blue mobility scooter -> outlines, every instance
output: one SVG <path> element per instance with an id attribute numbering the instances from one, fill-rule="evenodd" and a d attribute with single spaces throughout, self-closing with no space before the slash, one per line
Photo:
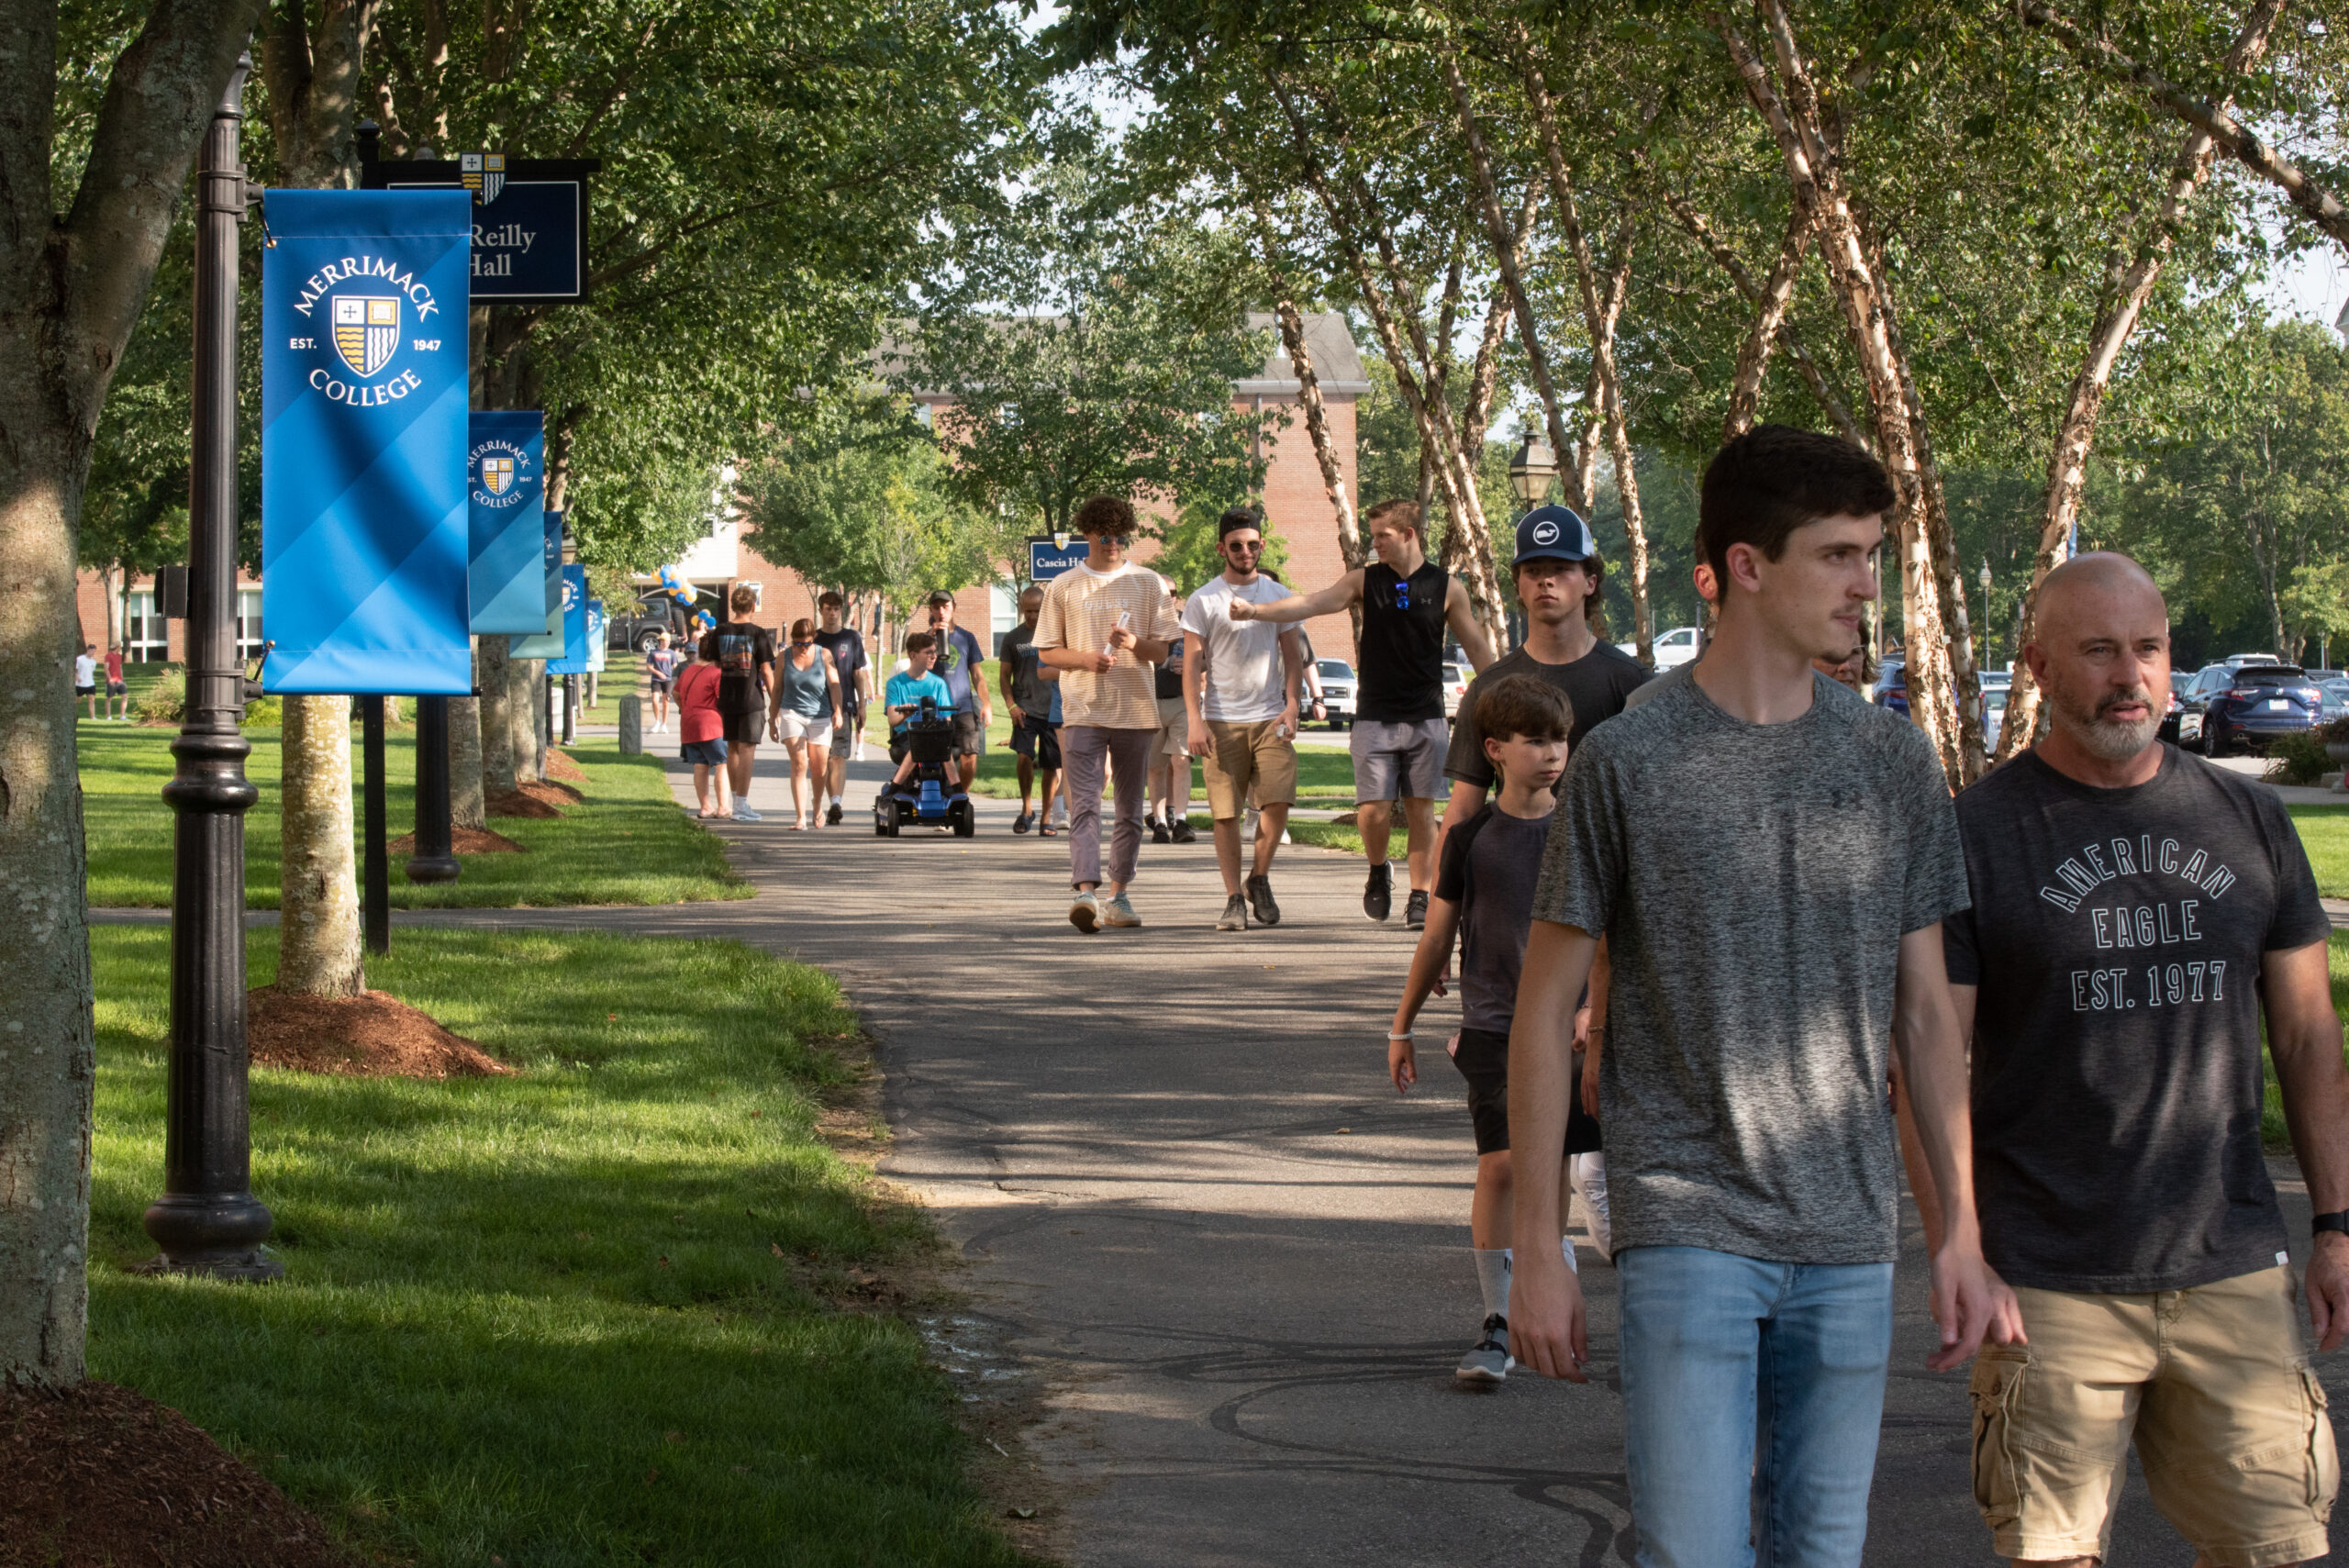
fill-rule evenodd
<path id="1" fill-rule="evenodd" d="M 975 830 L 974 809 L 964 786 L 947 784 L 947 772 L 956 751 L 955 727 L 951 717 L 939 715 L 934 698 L 924 697 L 918 713 L 909 718 L 903 734 L 915 763 L 912 774 L 902 784 L 892 784 L 875 802 L 875 836 L 896 837 L 906 826 L 946 827 L 956 836 L 974 837 Z"/>

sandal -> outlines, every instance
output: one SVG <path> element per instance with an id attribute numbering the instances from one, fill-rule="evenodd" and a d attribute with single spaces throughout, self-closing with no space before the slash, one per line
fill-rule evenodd
<path id="1" fill-rule="evenodd" d="M 1037 830 L 1040 837 L 1048 838 L 1058 836 L 1059 829 L 1051 823 L 1047 822 L 1039 827 Z"/>

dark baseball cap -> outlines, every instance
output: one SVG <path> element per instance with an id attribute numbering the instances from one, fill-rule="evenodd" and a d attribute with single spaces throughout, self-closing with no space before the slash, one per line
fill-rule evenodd
<path id="1" fill-rule="evenodd" d="M 1571 509 L 1559 505 L 1545 505 L 1528 513 L 1517 525 L 1517 543 L 1511 568 L 1531 560 L 1553 559 L 1573 562 L 1587 561 L 1598 554 L 1595 539 L 1584 519 Z"/>
<path id="2" fill-rule="evenodd" d="M 939 589 L 932 592 L 924 602 L 929 606 L 950 605 L 953 603 L 953 595 L 946 590 Z"/>

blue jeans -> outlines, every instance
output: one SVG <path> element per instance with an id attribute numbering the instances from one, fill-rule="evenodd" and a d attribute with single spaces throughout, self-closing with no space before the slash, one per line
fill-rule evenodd
<path id="1" fill-rule="evenodd" d="M 1631 1502 L 1641 1568 L 1853 1568 L 1861 1561 L 1891 1340 L 1892 1264 L 1819 1265 L 1771 1262 L 1692 1247 L 1640 1247 L 1618 1254 L 1621 1302 L 1620 1360 Z"/>

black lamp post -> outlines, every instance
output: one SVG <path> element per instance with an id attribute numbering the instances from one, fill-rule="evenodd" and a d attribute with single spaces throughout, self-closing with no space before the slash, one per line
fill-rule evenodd
<path id="1" fill-rule="evenodd" d="M 457 880 L 462 867 L 452 851 L 448 700 L 445 696 L 425 696 L 417 698 L 416 742 L 417 750 L 414 851 L 404 866 L 406 878 L 413 883 L 435 883 Z"/>
<path id="2" fill-rule="evenodd" d="M 143 1225 L 161 1251 L 143 1268 L 247 1280 L 275 1279 L 284 1269 L 260 1247 L 273 1228 L 271 1212 L 250 1194 L 243 817 L 259 795 L 243 773 L 250 746 L 240 734 L 242 666 L 235 642 L 237 484 L 237 346 L 239 237 L 250 190 L 240 158 L 241 97 L 252 61 L 240 57 L 205 140 L 199 166 L 195 259 L 187 704 L 181 734 L 172 746 L 178 766 L 162 796 L 175 813 L 173 902 L 170 931 L 170 1036 L 163 1194 L 145 1213 Z"/>

